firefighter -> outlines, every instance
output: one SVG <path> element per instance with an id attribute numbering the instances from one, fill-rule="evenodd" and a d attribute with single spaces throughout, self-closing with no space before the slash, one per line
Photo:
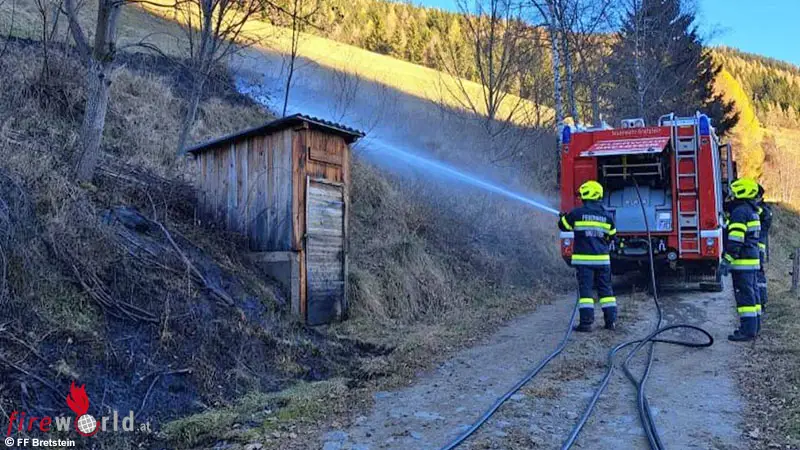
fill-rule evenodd
<path id="1" fill-rule="evenodd" d="M 768 239 L 768 235 L 772 220 L 772 210 L 764 200 L 765 189 L 759 183 L 758 188 L 758 193 L 756 197 L 756 204 L 761 224 L 761 231 L 758 245 L 760 252 L 760 267 L 757 277 L 757 284 L 761 311 L 762 314 L 765 310 L 768 298 L 767 281 L 765 270 L 765 262 L 767 253 Z"/>
<path id="2" fill-rule="evenodd" d="M 579 325 L 575 326 L 575 331 L 590 332 L 594 321 L 595 298 L 592 293 L 596 287 L 604 317 L 605 329 L 614 330 L 617 313 L 616 299 L 612 291 L 609 246 L 610 241 L 617 232 L 612 218 L 599 201 L 603 198 L 603 186 L 593 179 L 582 184 L 579 189 L 579 194 L 584 205 L 560 216 L 558 225 L 561 230 L 574 232 L 574 244 L 571 265 L 575 267 L 579 290 Z"/>
<path id="3" fill-rule="evenodd" d="M 740 319 L 740 327 L 727 338 L 732 341 L 749 341 L 757 336 L 759 325 L 759 308 L 756 278 L 760 267 L 759 246 L 761 224 L 755 199 L 758 193 L 758 184 L 751 179 L 741 178 L 731 184 L 733 199 L 726 206 L 730 218 L 727 225 L 727 236 L 724 253 L 720 268 L 721 274 L 726 275 L 731 272 L 738 314 Z"/>

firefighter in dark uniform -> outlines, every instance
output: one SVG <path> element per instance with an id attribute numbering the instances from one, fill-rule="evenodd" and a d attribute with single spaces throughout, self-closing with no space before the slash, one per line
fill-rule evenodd
<path id="1" fill-rule="evenodd" d="M 749 341 L 757 336 L 759 325 L 759 304 L 756 278 L 760 267 L 759 244 L 761 226 L 757 206 L 755 201 L 758 191 L 758 183 L 749 179 L 738 179 L 731 184 L 733 199 L 726 206 L 729 216 L 725 249 L 720 269 L 722 274 L 731 273 L 740 323 L 740 327 L 727 337 L 732 341 Z"/>
<path id="2" fill-rule="evenodd" d="M 758 193 L 756 197 L 756 204 L 761 227 L 759 243 L 760 257 L 760 267 L 757 277 L 757 283 L 761 312 L 765 310 L 768 299 L 767 280 L 765 272 L 765 264 L 768 242 L 768 235 L 772 221 L 772 210 L 764 200 L 764 188 L 759 183 L 758 188 Z"/>
<path id="3" fill-rule="evenodd" d="M 564 232 L 574 232 L 574 244 L 571 265 L 575 267 L 579 289 L 579 324 L 574 330 L 584 332 L 591 331 L 594 318 L 595 299 L 593 293 L 596 288 L 603 313 L 606 329 L 614 330 L 617 313 L 616 299 L 612 291 L 609 249 L 609 243 L 617 231 L 611 216 L 602 205 L 600 201 L 603 197 L 603 187 L 597 181 L 587 181 L 580 186 L 579 193 L 584 205 L 560 216 L 558 226 Z"/>

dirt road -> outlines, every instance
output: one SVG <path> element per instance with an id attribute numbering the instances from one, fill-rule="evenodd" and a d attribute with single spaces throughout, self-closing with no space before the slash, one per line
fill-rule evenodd
<path id="1" fill-rule="evenodd" d="M 374 409 L 368 415 L 357 418 L 351 428 L 326 432 L 320 446 L 326 450 L 364 449 L 438 449 L 465 428 L 528 370 L 555 347 L 566 327 L 573 300 L 564 298 L 507 324 L 481 345 L 462 351 L 403 390 L 376 393 Z M 731 372 L 740 351 L 747 351 L 749 345 L 733 345 L 725 338 L 735 325 L 731 292 L 717 294 L 692 292 L 665 294 L 663 300 L 666 323 L 684 322 L 702 326 L 715 337 L 715 346 L 705 349 L 692 349 L 663 345 L 657 345 L 655 362 L 648 390 L 650 400 L 663 441 L 668 448 L 736 449 L 748 447 L 743 440 L 741 412 L 744 406 Z M 573 334 L 566 350 L 510 401 L 461 448 L 493 448 L 504 449 L 559 448 L 585 407 L 604 371 L 606 352 L 616 343 L 646 334 L 654 326 L 655 316 L 651 299 L 641 294 L 620 296 L 620 328 L 613 333 L 599 328 L 590 334 Z M 608 449 L 646 449 L 647 443 L 638 421 L 635 405 L 635 391 L 619 369 L 575 448 Z"/>

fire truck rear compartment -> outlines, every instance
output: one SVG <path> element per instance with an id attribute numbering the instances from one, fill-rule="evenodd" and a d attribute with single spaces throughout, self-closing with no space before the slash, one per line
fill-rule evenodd
<path id="1" fill-rule="evenodd" d="M 657 153 L 598 157 L 598 178 L 605 188 L 604 205 L 614 216 L 619 236 L 611 249 L 613 271 L 618 274 L 646 268 L 648 251 L 647 236 L 647 224 L 652 231 L 652 243 L 656 264 L 662 268 L 660 279 L 668 284 L 676 282 L 691 282 L 710 283 L 717 287 L 718 278 L 714 265 L 704 261 L 678 261 L 677 250 L 668 246 L 667 234 L 673 231 L 673 195 L 671 171 L 671 154 L 667 151 Z M 644 222 L 633 176 L 638 184 L 648 223 Z"/>
<path id="2" fill-rule="evenodd" d="M 665 152 L 649 154 L 619 155 L 598 158 L 598 176 L 606 191 L 604 205 L 614 216 L 618 231 L 623 234 L 630 233 L 646 233 L 646 227 L 636 190 L 633 184 L 633 176 L 638 184 L 651 231 L 655 233 L 672 231 L 672 216 L 673 204 L 670 171 L 670 160 Z"/>

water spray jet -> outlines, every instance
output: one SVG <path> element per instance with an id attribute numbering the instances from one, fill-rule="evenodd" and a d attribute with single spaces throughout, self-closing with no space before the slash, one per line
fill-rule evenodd
<path id="1" fill-rule="evenodd" d="M 554 215 L 558 215 L 559 211 L 543 203 L 521 194 L 466 173 L 460 171 L 440 162 L 422 157 L 418 155 L 400 149 L 392 145 L 380 140 L 373 140 L 370 144 L 370 148 L 379 151 L 382 155 L 389 156 L 420 168 L 440 174 L 488 191 L 510 198 L 543 211 Z"/>
<path id="2" fill-rule="evenodd" d="M 398 141 L 403 138 L 393 138 L 380 136 L 379 132 L 373 131 L 369 133 L 368 148 L 383 156 L 388 156 L 429 172 L 433 174 L 438 174 L 520 202 L 544 212 L 556 215 L 560 214 L 558 210 L 540 201 L 464 172 L 437 161 L 420 156 L 412 152 L 400 149 L 397 144 L 390 143 L 390 140 Z M 274 98 L 266 88 L 269 84 L 270 78 L 265 76 L 262 84 L 254 83 L 241 76 L 236 78 L 236 88 L 240 93 L 269 108 L 276 110 L 280 105 L 275 104 Z M 323 117 L 330 116 L 330 112 L 317 98 L 311 99 L 303 98 L 296 87 L 287 110 L 291 113 L 300 112 L 305 114 Z"/>

